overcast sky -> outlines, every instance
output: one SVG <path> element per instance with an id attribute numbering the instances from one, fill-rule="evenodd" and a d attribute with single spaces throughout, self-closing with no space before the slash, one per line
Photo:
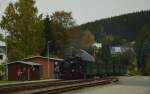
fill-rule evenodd
<path id="1" fill-rule="evenodd" d="M 35 0 L 37 1 L 36 6 L 38 7 L 39 11 L 39 13 L 43 13 L 44 15 L 49 14 L 50 14 L 55 11 L 62 10 L 63 10 L 67 11 L 72 12 L 73 16 L 77 23 L 78 24 L 86 23 L 87 22 L 96 20 L 113 16 L 122 14 L 129 13 L 142 10 L 146 10 L 150 9 L 150 0 Z M 10 1 L 17 1 L 15 0 L 0 0 L 0 16 L 2 15 L 6 7 Z"/>

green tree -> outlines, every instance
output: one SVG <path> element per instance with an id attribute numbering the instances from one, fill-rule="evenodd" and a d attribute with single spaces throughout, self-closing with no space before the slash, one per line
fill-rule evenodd
<path id="1" fill-rule="evenodd" d="M 150 50 L 150 45 L 149 47 L 150 39 L 150 29 L 148 25 L 144 25 L 140 31 L 137 37 L 136 44 L 136 50 L 138 62 L 139 70 L 143 73 L 141 74 L 145 74 L 145 70 L 144 70 L 146 67 L 146 57 Z"/>
<path id="2" fill-rule="evenodd" d="M 69 36 L 69 44 L 65 50 L 65 54 L 67 55 L 74 56 L 80 53 L 81 46 L 82 34 L 79 27 L 75 27 L 69 30 L 71 31 L 68 32 Z"/>
<path id="3" fill-rule="evenodd" d="M 51 41 L 50 46 L 50 54 L 52 54 L 56 56 L 60 56 L 62 57 L 64 56 L 64 52 L 66 48 L 70 45 L 70 31 L 72 31 L 75 25 L 75 22 L 72 16 L 71 12 L 59 11 L 57 11 L 52 14 L 53 15 L 47 16 L 44 20 L 44 24 L 45 28 L 44 30 L 46 41 L 46 42 Z M 47 50 L 47 43 L 45 46 L 45 51 L 44 49 L 43 54 L 46 54 Z M 54 53 L 51 53 L 52 52 Z"/>
<path id="4" fill-rule="evenodd" d="M 48 52 L 47 50 L 48 44 L 48 40 L 50 42 L 49 45 L 49 52 L 50 56 L 54 55 L 53 56 L 55 55 L 57 51 L 57 47 L 56 42 L 57 41 L 56 36 L 57 38 L 56 34 L 52 29 L 52 27 L 49 15 L 47 15 L 45 19 L 44 17 L 43 23 L 44 21 L 44 28 L 45 26 L 43 33 L 44 33 L 45 41 L 46 41 L 45 46 L 41 54 L 43 56 L 47 56 Z"/>
<path id="5" fill-rule="evenodd" d="M 81 31 L 89 30 L 90 31 L 94 31 L 92 32 L 95 36 L 95 38 L 97 42 L 101 42 L 102 36 L 100 35 L 103 35 L 105 33 L 108 35 L 112 34 L 114 36 L 120 36 L 122 38 L 127 40 L 128 41 L 132 41 L 136 40 L 136 35 L 137 37 L 138 32 L 144 24 L 150 24 L 150 10 L 145 10 L 147 11 L 143 11 L 131 13 L 122 15 L 109 18 L 98 20 L 91 22 L 86 23 L 81 25 L 80 28 L 81 26 Z"/>
<path id="6" fill-rule="evenodd" d="M 137 65 L 136 58 L 136 54 L 132 49 L 128 49 L 127 51 L 123 53 L 120 57 L 121 59 L 121 63 L 122 63 L 128 66 L 128 70 L 131 75 L 135 75 L 137 72 Z"/>
<path id="7" fill-rule="evenodd" d="M 54 12 L 51 16 L 51 22 L 55 24 L 60 24 L 60 26 L 62 26 L 64 28 L 70 28 L 74 26 L 75 24 L 75 22 L 72 16 L 72 13 L 70 12 L 61 11 L 58 11 Z"/>
<path id="8" fill-rule="evenodd" d="M 98 63 L 103 63 L 104 61 L 103 57 L 103 53 L 102 48 L 99 48 L 96 54 L 95 59 Z"/>
<path id="9" fill-rule="evenodd" d="M 146 59 L 146 65 L 145 63 L 146 66 L 144 70 L 145 71 L 145 75 L 150 75 L 150 53 L 149 53 Z"/>
<path id="10" fill-rule="evenodd" d="M 16 60 L 26 57 L 39 54 L 43 48 L 44 43 L 43 30 L 44 28 L 42 19 L 42 15 L 38 15 L 38 11 L 36 6 L 35 8 L 35 1 L 33 0 L 20 0 L 15 3 L 10 3 L 7 7 L 4 14 L 5 14 L 2 18 L 1 24 L 0 25 L 1 27 L 9 32 L 9 35 L 7 39 L 8 45 L 8 52 L 9 60 L 13 61 Z"/>

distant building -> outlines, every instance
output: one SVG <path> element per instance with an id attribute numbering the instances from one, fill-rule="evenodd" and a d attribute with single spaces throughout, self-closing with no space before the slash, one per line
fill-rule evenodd
<path id="1" fill-rule="evenodd" d="M 121 47 L 110 47 L 110 50 L 111 56 L 115 56 L 122 53 Z"/>
<path id="2" fill-rule="evenodd" d="M 93 44 L 92 47 L 96 48 L 97 49 L 102 48 L 102 43 L 97 43 L 97 42 Z"/>
<path id="3" fill-rule="evenodd" d="M 7 58 L 6 53 L 6 43 L 2 41 L 0 41 L 0 65 L 5 62 Z"/>
<path id="4" fill-rule="evenodd" d="M 92 52 L 95 57 L 97 55 L 95 54 L 99 52 L 99 49 L 103 48 L 102 47 L 102 43 L 97 43 L 97 42 L 93 44 L 92 47 L 93 52 Z"/>
<path id="5" fill-rule="evenodd" d="M 119 46 L 114 46 L 109 48 L 110 52 L 110 53 L 112 57 L 120 55 L 124 53 L 129 50 L 132 50 L 133 52 L 133 49 L 129 47 Z"/>

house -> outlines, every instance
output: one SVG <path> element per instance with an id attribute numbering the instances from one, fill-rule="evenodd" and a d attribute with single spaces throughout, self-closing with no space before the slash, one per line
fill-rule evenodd
<path id="1" fill-rule="evenodd" d="M 7 58 L 6 53 L 6 46 L 5 42 L 1 41 L 0 42 L 0 68 L 1 66 L 0 71 L 0 79 L 4 78 L 2 77 L 4 73 L 3 74 L 2 68 L 2 64 L 4 64 L 5 63 Z"/>
<path id="2" fill-rule="evenodd" d="M 102 43 L 96 43 L 98 42 L 94 43 L 93 43 L 92 47 L 96 48 L 97 49 L 103 48 L 102 47 Z"/>
<path id="3" fill-rule="evenodd" d="M 42 71 L 41 68 L 42 70 L 42 65 L 37 63 L 30 62 L 24 61 L 17 61 L 13 62 L 6 64 L 8 69 L 8 80 L 39 80 L 41 77 L 42 76 L 41 71 Z"/>
<path id="4" fill-rule="evenodd" d="M 93 44 L 92 45 L 92 53 L 94 56 L 95 58 L 96 54 L 100 51 L 98 50 L 102 48 L 102 43 L 97 43 L 97 42 Z"/>
<path id="5" fill-rule="evenodd" d="M 42 66 L 41 72 L 43 72 L 41 74 L 43 75 L 41 76 L 43 80 L 44 79 L 59 79 L 58 75 L 59 76 L 60 75 L 59 70 L 59 63 L 61 63 L 65 60 L 58 58 L 51 58 L 39 56 L 33 56 L 35 57 L 31 57 L 23 59 L 22 61 L 33 62 L 39 64 L 43 65 Z"/>
<path id="6" fill-rule="evenodd" d="M 122 53 L 121 47 L 110 47 L 110 52 L 112 56 L 117 56 L 117 55 Z"/>
<path id="7" fill-rule="evenodd" d="M 7 58 L 6 53 L 6 46 L 5 42 L 1 41 L 0 42 L 0 65 L 5 62 Z"/>
<path id="8" fill-rule="evenodd" d="M 124 53 L 129 50 L 133 51 L 133 49 L 129 47 L 123 46 L 111 46 L 113 47 L 109 47 L 110 53 L 112 57 L 120 55 Z"/>

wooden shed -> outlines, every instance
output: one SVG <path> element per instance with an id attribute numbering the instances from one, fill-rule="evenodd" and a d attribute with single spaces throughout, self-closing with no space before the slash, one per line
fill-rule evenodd
<path id="1" fill-rule="evenodd" d="M 23 61 L 27 61 L 37 63 L 42 65 L 42 78 L 45 79 L 59 79 L 59 74 L 60 76 L 59 69 L 59 63 L 63 62 L 63 59 L 57 58 L 51 58 L 39 56 L 36 56 L 32 57 L 23 59 Z"/>
<path id="2" fill-rule="evenodd" d="M 41 77 L 41 73 L 42 65 L 37 63 L 30 62 L 24 61 L 17 61 L 7 64 L 8 70 L 8 80 L 39 80 Z"/>

